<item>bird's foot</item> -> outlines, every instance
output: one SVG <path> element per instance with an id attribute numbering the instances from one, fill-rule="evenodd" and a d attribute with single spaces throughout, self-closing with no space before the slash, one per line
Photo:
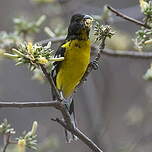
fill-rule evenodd
<path id="1" fill-rule="evenodd" d="M 95 61 L 93 61 L 90 63 L 94 70 L 96 70 L 100 67 L 99 66 L 98 62 L 94 60 Z"/>

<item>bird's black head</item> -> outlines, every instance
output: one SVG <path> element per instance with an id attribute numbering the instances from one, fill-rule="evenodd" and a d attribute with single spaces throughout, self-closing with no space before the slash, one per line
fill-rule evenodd
<path id="1" fill-rule="evenodd" d="M 93 18 L 90 16 L 88 15 L 76 14 L 72 16 L 68 30 L 68 34 L 66 39 L 68 40 L 75 39 L 84 40 L 89 39 L 89 32 L 92 25 Z"/>

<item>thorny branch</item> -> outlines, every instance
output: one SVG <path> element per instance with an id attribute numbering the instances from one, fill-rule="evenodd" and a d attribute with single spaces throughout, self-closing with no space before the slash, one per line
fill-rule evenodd
<path id="1" fill-rule="evenodd" d="M 136 24 L 140 26 L 142 26 L 146 28 L 151 29 L 151 27 L 146 24 L 141 22 L 126 15 L 120 12 L 112 7 L 107 5 L 107 8 L 118 16 L 125 19 L 126 20 L 127 20 Z"/>

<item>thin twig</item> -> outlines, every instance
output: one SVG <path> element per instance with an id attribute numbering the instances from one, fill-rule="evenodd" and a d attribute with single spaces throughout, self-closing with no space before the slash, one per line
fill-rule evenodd
<path id="1" fill-rule="evenodd" d="M 6 152 L 7 146 L 8 148 L 9 143 L 6 143 L 3 148 L 2 152 Z"/>
<path id="2" fill-rule="evenodd" d="M 13 102 L 9 101 L 5 102 L 0 102 L 0 108 L 25 108 L 40 107 L 53 107 L 61 111 L 62 114 L 68 126 L 71 126 L 72 123 L 71 122 L 70 116 L 63 103 L 56 100 L 55 101 L 51 101 L 35 102 Z"/>
<path id="3" fill-rule="evenodd" d="M 54 108 L 58 107 L 59 103 L 56 101 L 51 101 L 37 102 L 13 102 L 9 101 L 7 102 L 0 102 L 0 108 L 25 108 L 40 107 L 56 107 Z"/>
<path id="4" fill-rule="evenodd" d="M 102 54 L 103 54 L 114 57 L 125 57 L 126 59 L 126 57 L 130 58 L 143 59 L 152 59 L 152 52 L 146 52 L 132 51 L 118 50 L 114 50 L 106 48 L 107 49 L 102 50 Z"/>
<path id="5" fill-rule="evenodd" d="M 142 26 L 146 28 L 151 29 L 151 27 L 146 24 L 141 22 L 126 15 L 120 12 L 112 7 L 108 5 L 107 4 L 107 8 L 118 16 L 124 19 L 134 23 L 140 26 Z"/>
<path id="6" fill-rule="evenodd" d="M 10 134 L 8 133 L 9 134 L 4 134 L 4 146 L 2 150 L 2 152 L 6 152 L 7 146 L 8 148 L 10 138 Z"/>
<path id="7" fill-rule="evenodd" d="M 89 147 L 92 151 L 97 152 L 103 152 L 93 141 L 84 134 L 77 128 L 71 128 L 67 126 L 64 122 L 64 121 L 61 120 L 57 118 L 56 119 L 52 119 L 52 120 L 57 122 L 58 123 L 66 129 L 71 132 L 75 135 Z"/>

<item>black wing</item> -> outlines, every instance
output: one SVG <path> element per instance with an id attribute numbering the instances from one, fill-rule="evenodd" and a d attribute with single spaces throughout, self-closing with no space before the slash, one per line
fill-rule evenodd
<path id="1" fill-rule="evenodd" d="M 56 77 L 59 70 L 60 66 L 62 62 L 63 61 L 57 61 L 53 63 L 53 67 L 51 73 L 51 75 L 53 79 L 55 84 L 56 84 Z M 56 52 L 54 56 L 55 57 L 64 57 L 65 49 L 66 48 L 60 47 L 64 44 L 63 42 L 61 46 L 60 44 L 60 46 Z M 52 89 L 52 95 L 54 101 L 56 98 L 55 92 L 53 88 Z"/>

